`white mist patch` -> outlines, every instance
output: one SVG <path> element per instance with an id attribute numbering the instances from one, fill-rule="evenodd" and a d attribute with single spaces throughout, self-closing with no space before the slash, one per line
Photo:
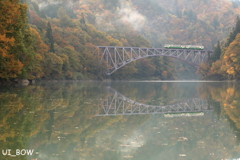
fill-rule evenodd
<path id="1" fill-rule="evenodd" d="M 138 12 L 136 8 L 135 9 L 133 5 L 130 1 L 124 0 L 122 1 L 121 2 L 121 6 L 118 11 L 119 16 L 120 14 L 120 19 L 122 22 L 126 22 L 131 24 L 135 30 L 140 30 L 144 25 L 146 21 L 146 19 L 143 15 Z"/>
<path id="2" fill-rule="evenodd" d="M 32 2 L 36 2 L 38 5 L 40 10 L 42 10 L 49 6 L 56 5 L 60 5 L 65 8 L 72 8 L 79 3 L 76 1 L 71 0 L 67 1 L 59 0 L 32 0 Z"/>
<path id="3" fill-rule="evenodd" d="M 43 2 L 39 2 L 38 5 L 40 10 L 41 10 L 45 8 L 50 5 L 57 5 L 62 3 L 58 1 L 46 1 L 48 2 L 41 1 Z"/>

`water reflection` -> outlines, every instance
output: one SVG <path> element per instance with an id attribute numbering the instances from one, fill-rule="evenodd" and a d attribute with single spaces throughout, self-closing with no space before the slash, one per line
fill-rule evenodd
<path id="1" fill-rule="evenodd" d="M 62 83 L 42 84 L 24 88 L 0 89 L 0 150 L 5 149 L 34 149 L 34 156 L 3 156 L 0 152 L 0 160 L 27 160 L 31 159 L 44 160 L 77 160 L 81 159 L 90 160 L 113 160 L 124 159 L 142 160 L 151 159 L 155 160 L 164 159 L 192 159 L 196 160 L 229 159 L 240 158 L 239 132 L 240 128 L 240 88 L 238 83 L 162 83 L 118 82 L 108 83 L 90 82 L 82 83 Z M 196 113 L 203 116 L 185 116 L 190 112 Z M 170 118 L 161 115 L 184 115 Z M 103 116 L 113 114 L 118 116 Z"/>
<path id="2" fill-rule="evenodd" d="M 196 98 L 186 99 L 182 99 L 178 102 L 173 103 L 173 104 L 162 105 L 156 106 L 158 105 L 150 105 L 142 103 L 140 103 L 126 97 L 114 89 L 109 87 L 108 88 L 108 95 L 106 99 L 102 101 L 102 106 L 99 107 L 99 112 L 98 110 L 97 116 L 106 116 L 127 115 L 131 115 L 152 114 L 164 114 L 165 117 L 178 116 L 199 116 L 204 115 L 203 111 L 204 112 L 213 110 L 213 106 L 209 105 L 207 100 L 206 99 Z"/>

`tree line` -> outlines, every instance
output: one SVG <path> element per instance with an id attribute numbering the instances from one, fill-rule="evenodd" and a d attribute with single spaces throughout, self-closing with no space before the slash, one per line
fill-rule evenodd
<path id="1" fill-rule="evenodd" d="M 19 79 L 27 79 L 31 80 L 38 79 L 102 79 L 108 78 L 115 79 L 123 79 L 149 77 L 160 79 L 176 79 L 179 70 L 185 71 L 186 69 L 183 64 L 179 63 L 175 67 L 176 61 L 166 58 L 160 57 L 141 60 L 130 64 L 123 68 L 118 72 L 110 77 L 107 77 L 103 71 L 106 70 L 106 65 L 99 63 L 96 45 L 121 46 L 150 47 L 150 43 L 146 40 L 128 24 L 123 25 L 124 31 L 114 31 L 106 33 L 99 30 L 93 25 L 88 23 L 95 14 L 86 15 L 85 13 L 76 13 L 60 6 L 50 6 L 48 9 L 40 10 L 38 5 L 33 2 L 23 3 L 18 0 L 4 0 L 0 2 L 0 60 L 0 79 L 8 80 Z"/>
<path id="2" fill-rule="evenodd" d="M 110 77 L 106 77 L 104 71 L 107 65 L 99 63 L 96 45 L 119 46 L 150 47 L 150 43 L 128 23 L 120 25 L 122 29 L 105 32 L 100 31 L 92 21 L 96 21 L 96 16 L 93 10 L 84 8 L 71 10 L 61 5 L 51 6 L 42 9 L 34 2 L 28 1 L 28 3 L 17 0 L 2 0 L 0 3 L 0 80 L 27 79 L 31 80 L 38 79 L 101 79 L 109 78 L 114 79 L 141 79 L 145 77 L 153 79 L 195 79 L 196 75 L 191 67 L 171 58 L 163 57 L 155 57 L 141 60 L 128 64 Z M 202 64 L 199 71 L 205 78 L 224 79 L 239 79 L 239 62 L 238 43 L 240 28 L 239 18 L 228 40 L 217 44 L 214 55 L 209 64 Z M 106 8 L 113 7 L 107 2 L 103 2 Z M 97 10 L 96 6 L 92 7 Z"/>
<path id="3" fill-rule="evenodd" d="M 210 62 L 207 64 L 202 64 L 199 70 L 204 76 L 205 79 L 209 79 L 228 80 L 239 80 L 240 78 L 240 18 L 238 17 L 237 16 L 236 24 L 232 31 L 229 35 L 227 39 L 217 43 L 216 47 L 215 47 L 213 56 L 210 58 Z"/>

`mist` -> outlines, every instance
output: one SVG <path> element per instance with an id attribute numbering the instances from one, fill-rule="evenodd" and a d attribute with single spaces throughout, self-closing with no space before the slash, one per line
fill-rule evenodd
<path id="1" fill-rule="evenodd" d="M 140 31 L 143 27 L 144 26 L 146 21 L 146 17 L 138 12 L 134 6 L 133 5 L 131 1 L 130 1 L 125 0 L 120 2 L 120 7 L 117 12 L 120 17 L 121 22 L 124 23 L 128 22 L 127 23 L 131 24 L 131 25 L 135 30 Z"/>

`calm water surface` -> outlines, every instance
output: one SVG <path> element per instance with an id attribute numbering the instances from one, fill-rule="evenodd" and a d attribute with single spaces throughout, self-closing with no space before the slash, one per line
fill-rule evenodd
<path id="1" fill-rule="evenodd" d="M 54 83 L 38 84 L 33 86 L 12 88 L 0 88 L 0 160 L 129 160 L 222 160 L 235 159 L 240 158 L 240 83 L 214 82 L 114 82 L 110 83 L 98 82 L 83 82 L 69 83 Z M 33 156 L 15 156 L 16 149 L 34 149 Z M 6 149 L 11 149 L 11 155 L 2 155 Z"/>

